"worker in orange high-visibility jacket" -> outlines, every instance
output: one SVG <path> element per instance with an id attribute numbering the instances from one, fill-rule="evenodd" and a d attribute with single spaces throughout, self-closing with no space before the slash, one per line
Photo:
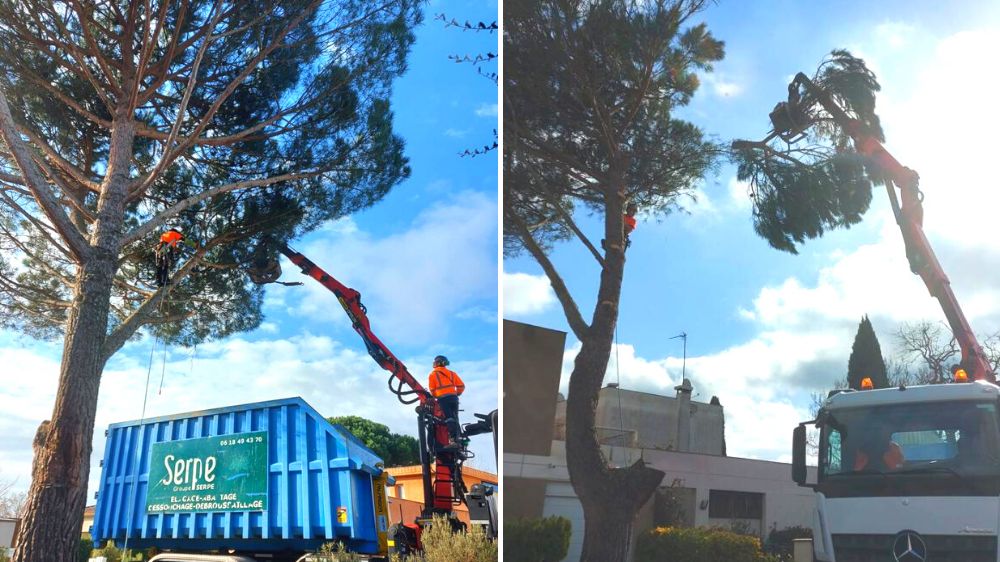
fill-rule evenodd
<path id="1" fill-rule="evenodd" d="M 457 373 L 448 369 L 449 361 L 444 355 L 434 357 L 433 368 L 429 376 L 429 388 L 432 395 L 438 402 L 446 419 L 446 423 L 451 438 L 450 447 L 458 446 L 458 441 L 461 436 L 461 428 L 458 417 L 459 407 L 459 396 L 465 391 L 465 385 Z"/>
<path id="2" fill-rule="evenodd" d="M 626 208 L 626 212 L 623 216 L 624 239 L 626 244 L 627 249 L 630 245 L 630 233 L 635 230 L 637 223 L 635 216 L 637 212 L 637 207 L 634 203 L 630 203 Z"/>
<path id="3" fill-rule="evenodd" d="M 158 287 L 162 287 L 168 284 L 170 272 L 176 264 L 179 256 L 179 251 L 178 244 L 183 242 L 186 245 L 194 247 L 193 243 L 186 240 L 182 233 L 175 229 L 171 228 L 161 235 L 160 240 L 155 249 L 156 282 Z"/>

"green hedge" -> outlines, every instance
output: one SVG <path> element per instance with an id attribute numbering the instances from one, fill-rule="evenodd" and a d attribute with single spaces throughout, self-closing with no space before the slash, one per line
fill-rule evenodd
<path id="1" fill-rule="evenodd" d="M 78 562 L 88 562 L 91 557 L 91 554 L 93 550 L 93 544 L 92 540 L 88 539 L 81 538 L 78 544 L 78 553 L 77 558 Z"/>
<path id="2" fill-rule="evenodd" d="M 798 526 L 791 526 L 780 530 L 772 529 L 768 536 L 766 543 L 767 550 L 771 553 L 789 555 L 793 553 L 793 545 L 794 539 L 801 538 L 812 538 L 812 531 L 810 528 Z"/>
<path id="3" fill-rule="evenodd" d="M 571 522 L 564 517 L 555 516 L 538 519 L 516 519 L 504 522 L 503 531 L 504 559 L 519 562 L 557 562 L 566 557 L 568 551 L 571 532 Z"/>
<path id="4" fill-rule="evenodd" d="M 757 537 L 742 535 L 718 528 L 698 528 L 660 527 L 642 534 L 638 541 L 635 558 L 635 562 L 764 562 L 772 559 L 762 552 L 760 541 Z"/>

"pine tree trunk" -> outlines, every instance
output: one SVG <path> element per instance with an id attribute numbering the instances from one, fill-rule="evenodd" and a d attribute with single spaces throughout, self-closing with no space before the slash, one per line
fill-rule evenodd
<path id="1" fill-rule="evenodd" d="M 13 562 L 76 562 L 85 505 L 100 380 L 104 365 L 102 349 L 107 333 L 112 285 L 117 270 L 134 135 L 134 122 L 129 110 L 123 107 L 116 112 L 109 152 L 107 171 L 97 206 L 97 217 L 91 238 L 89 251 L 78 268 L 72 303 L 67 321 L 56 401 L 46 436 L 38 443 L 24 517 L 17 536 Z"/>
<path id="2" fill-rule="evenodd" d="M 612 468 L 608 466 L 598 442 L 594 421 L 598 391 L 592 391 L 593 400 L 572 400 L 575 391 L 579 397 L 585 394 L 583 381 L 596 380 L 599 389 L 607 364 L 611 344 L 606 352 L 600 352 L 605 347 L 596 342 L 585 343 L 576 359 L 567 402 L 567 463 L 573 487 L 583 507 L 585 518 L 585 533 L 580 562 L 623 561 L 627 559 L 633 532 L 635 515 L 663 480 L 664 472 L 646 466 L 640 461 L 627 468 Z"/>
<path id="3" fill-rule="evenodd" d="M 13 560 L 17 562 L 76 562 L 85 504 L 100 379 L 103 368 L 100 351 L 106 332 L 111 284 L 109 275 L 95 270 L 94 264 L 82 267 L 77 280 L 77 287 L 68 323 L 55 406 L 47 433 L 39 441 L 33 468 L 32 481 L 25 508 L 25 518 L 19 528 Z"/>
<path id="4" fill-rule="evenodd" d="M 636 514 L 662 481 L 664 472 L 645 466 L 641 460 L 627 468 L 612 468 L 608 466 L 596 434 L 595 415 L 600 390 L 608 364 L 617 317 L 625 258 L 622 237 L 621 200 L 611 196 L 607 209 L 606 231 L 607 249 L 594 316 L 588 332 L 581 342 L 581 349 L 576 358 L 570 380 L 567 401 L 567 463 L 572 485 L 583 507 L 585 518 L 585 533 L 580 562 L 606 562 L 627 560 Z"/>
<path id="5" fill-rule="evenodd" d="M 625 561 L 632 541 L 635 512 L 627 512 L 619 502 L 609 502 L 602 505 L 591 505 L 584 508 L 585 522 L 586 520 L 583 548 L 580 560 L 597 561 Z"/>

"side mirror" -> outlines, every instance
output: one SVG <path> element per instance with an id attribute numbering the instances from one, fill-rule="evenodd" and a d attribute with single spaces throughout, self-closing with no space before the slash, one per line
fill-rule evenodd
<path id="1" fill-rule="evenodd" d="M 807 482 L 806 451 L 806 426 L 815 422 L 805 422 L 800 424 L 794 429 L 793 434 L 792 463 L 792 478 L 799 486 L 812 487 Z"/>

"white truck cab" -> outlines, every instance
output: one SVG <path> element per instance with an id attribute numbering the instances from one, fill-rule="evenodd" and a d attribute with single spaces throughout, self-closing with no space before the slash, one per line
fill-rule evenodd
<path id="1" fill-rule="evenodd" d="M 1000 515 L 1000 386 L 980 381 L 972 382 L 857 391 L 833 391 L 821 406 L 816 420 L 799 424 L 794 433 L 792 476 L 799 485 L 813 488 L 817 496 L 813 527 L 813 549 L 817 562 L 998 562 Z M 806 425 L 815 424 L 819 430 L 817 483 L 806 483 Z"/>

